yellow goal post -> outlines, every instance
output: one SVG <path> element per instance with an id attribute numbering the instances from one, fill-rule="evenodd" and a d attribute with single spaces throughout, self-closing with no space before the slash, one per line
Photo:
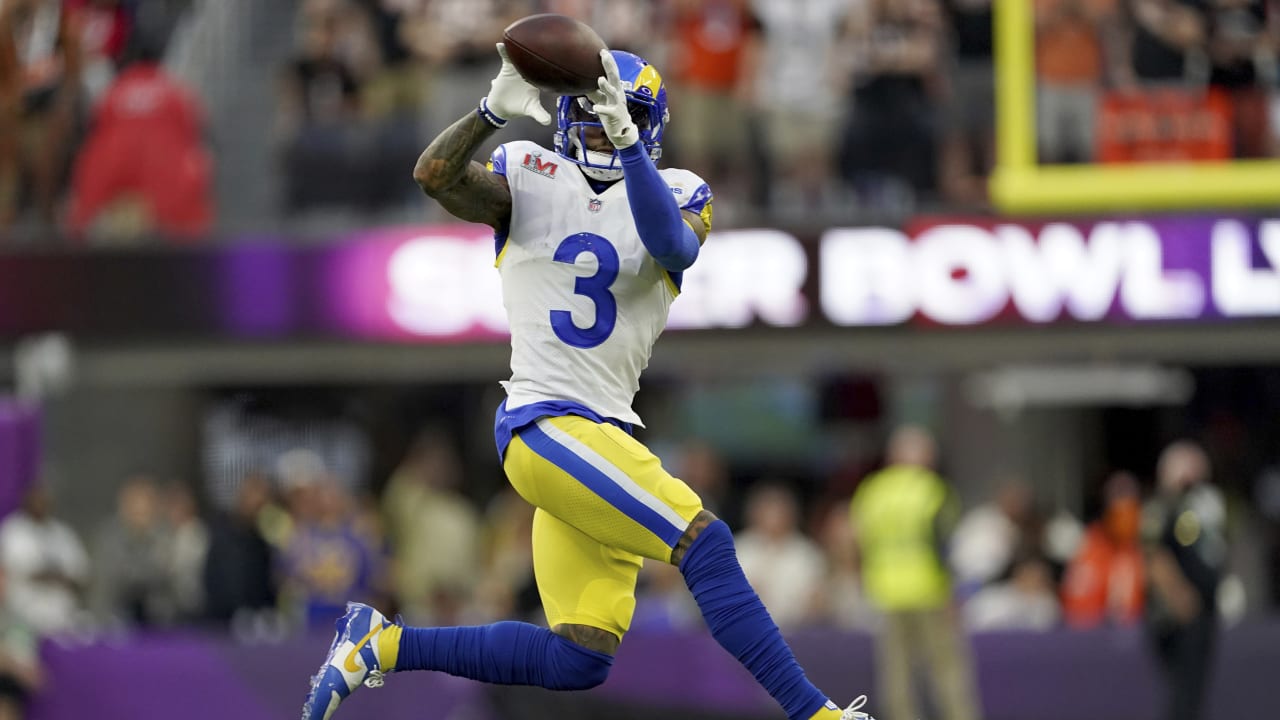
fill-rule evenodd
<path id="1" fill-rule="evenodd" d="M 1036 104 L 1034 0 L 995 0 L 996 164 L 988 183 L 994 207 L 1008 214 L 1080 213 L 1106 211 L 1160 211 L 1223 208 L 1280 207 L 1280 160 L 1257 159 L 1228 161 L 1133 164 L 1039 165 L 1036 144 Z"/>

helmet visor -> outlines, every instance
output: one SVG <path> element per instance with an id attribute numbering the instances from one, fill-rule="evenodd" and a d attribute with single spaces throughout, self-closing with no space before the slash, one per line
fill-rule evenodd
<path id="1" fill-rule="evenodd" d="M 601 122 L 594 110 L 594 104 L 588 97 L 580 96 L 570 103 L 569 114 L 571 122 L 580 123 L 590 123 L 597 124 Z M 641 132 L 651 129 L 651 110 L 648 106 L 641 103 L 629 100 L 627 104 L 629 114 L 633 122 Z"/>

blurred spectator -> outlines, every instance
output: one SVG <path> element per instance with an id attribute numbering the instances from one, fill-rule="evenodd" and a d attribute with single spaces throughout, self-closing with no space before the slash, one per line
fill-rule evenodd
<path id="1" fill-rule="evenodd" d="M 1239 158 L 1257 158 L 1271 155 L 1268 88 L 1276 82 L 1276 55 L 1267 27 L 1267 10 L 1265 0 L 1209 0 L 1207 4 L 1207 50 L 1211 68 L 1209 79 L 1210 87 L 1227 94 L 1231 101 L 1233 133 L 1233 156 Z"/>
<path id="2" fill-rule="evenodd" d="M 303 4 L 298 17 L 298 31 L 299 52 L 287 67 L 283 94 L 282 123 L 289 128 L 344 125 L 356 119 L 360 109 L 360 85 L 354 63 L 342 50 L 344 16 L 341 3 L 314 1 Z"/>
<path id="3" fill-rule="evenodd" d="M 872 472 L 880 467 L 883 460 L 883 431 L 880 427 L 880 418 L 883 413 L 880 390 L 876 381 L 863 377 L 825 379 L 820 387 L 823 399 L 822 416 L 825 420 L 823 431 L 826 436 L 821 456 L 824 467 L 821 491 L 815 504 L 820 510 L 835 505 L 847 509 L 848 500 L 861 482 Z"/>
<path id="4" fill-rule="evenodd" d="M 632 631 L 676 631 L 698 628 L 702 623 L 700 612 L 677 567 L 667 563 L 645 562 L 640 573 L 635 608 L 631 625 Z"/>
<path id="5" fill-rule="evenodd" d="M 850 24 L 850 42 L 857 56 L 853 89 L 853 108 L 844 140 L 841 168 L 864 204 L 885 209 L 901 209 L 912 202 L 914 197 L 936 189 L 937 150 L 934 109 L 930 96 L 940 58 L 940 15 L 936 0 L 870 0 L 860 5 Z"/>
<path id="6" fill-rule="evenodd" d="M 1270 464 L 1262 470 L 1258 478 L 1251 498 L 1265 525 L 1263 546 L 1259 548 L 1263 554 L 1264 573 L 1268 576 L 1267 586 L 1262 593 L 1266 609 L 1271 612 L 1280 611 L 1280 466 Z"/>
<path id="7" fill-rule="evenodd" d="M 1232 157 L 1232 111 L 1230 97 L 1220 89 L 1209 87 L 1210 71 L 1207 49 L 1208 29 L 1205 0 L 1129 0 L 1132 31 L 1127 52 L 1128 66 L 1120 66 L 1115 74 L 1120 90 L 1107 94 L 1100 111 L 1097 159 L 1102 162 L 1220 161 Z"/>
<path id="8" fill-rule="evenodd" d="M 747 0 L 676 0 L 673 5 L 674 41 L 668 71 L 673 119 L 667 135 L 674 150 L 673 163 L 699 173 L 717 193 L 717 212 L 724 210 L 719 199 L 743 198 L 749 191 L 760 192 L 745 183 L 758 182 L 764 160 L 749 140 L 754 88 L 752 82 L 757 74 L 761 27 Z"/>
<path id="9" fill-rule="evenodd" d="M 953 57 L 947 84 L 947 102 L 941 110 L 944 121 L 941 154 L 940 184 L 948 199 L 964 204 L 983 204 L 986 200 L 986 178 L 994 163 L 994 99 L 993 20 L 992 0 L 944 0 L 952 36 Z"/>
<path id="10" fill-rule="evenodd" d="M 963 609 L 966 628 L 973 631 L 1012 630 L 1046 631 L 1055 628 L 1062 618 L 1051 565 L 1043 557 L 1028 554 L 1015 560 L 1009 571 L 1007 580 L 983 588 L 966 602 Z"/>
<path id="11" fill-rule="evenodd" d="M 793 492 L 784 485 L 766 482 L 751 490 L 746 501 L 746 526 L 735 535 L 738 557 L 746 576 L 779 626 L 785 630 L 806 624 L 812 620 L 819 593 L 823 590 L 825 563 L 817 545 L 799 531 L 799 504 Z"/>
<path id="12" fill-rule="evenodd" d="M 1064 507 L 1059 506 L 1051 510 L 1047 508 L 1033 514 L 1033 522 L 1028 526 L 1031 532 L 1038 531 L 1038 535 L 1024 538 L 1022 550 L 1040 555 L 1051 564 L 1056 579 L 1060 579 L 1065 567 L 1076 555 L 1082 544 L 1085 531 L 1084 523 Z"/>
<path id="13" fill-rule="evenodd" d="M 62 188 L 81 97 L 82 59 L 80 38 L 62 7 L 62 0 L 5 0 L 0 3 L 0 231 L 9 228 L 25 205 L 34 205 L 39 223 L 52 228 Z"/>
<path id="14" fill-rule="evenodd" d="M 950 541 L 950 561 L 961 596 L 967 596 L 995 578 L 1011 564 L 1019 548 L 1026 544 L 1025 533 L 1033 512 L 1031 486 L 1020 480 L 1010 480 L 1001 487 L 992 501 L 976 506 L 963 515 Z"/>
<path id="15" fill-rule="evenodd" d="M 1132 18 L 1133 32 L 1130 49 L 1130 65 L 1127 81 L 1145 84 L 1174 84 L 1179 86 L 1190 80 L 1199 86 L 1208 78 L 1204 55 L 1207 31 L 1203 0 L 1129 0 L 1129 7 Z"/>
<path id="16" fill-rule="evenodd" d="M 864 629 L 873 627 L 876 621 L 874 609 L 866 602 L 862 588 L 857 552 L 847 502 L 828 507 L 820 528 L 819 541 L 826 557 L 827 567 L 817 598 L 815 617 L 825 624 L 839 628 L 852 629 Z"/>
<path id="17" fill-rule="evenodd" d="M 382 600 L 382 539 L 371 536 L 367 527 L 358 522 L 352 497 L 334 478 L 326 476 L 311 487 L 310 516 L 299 519 L 284 551 L 282 591 L 287 595 L 286 609 L 308 630 L 330 627 L 336 617 L 340 617 L 348 600 L 379 604 Z"/>
<path id="18" fill-rule="evenodd" d="M 839 42 L 851 8 L 851 0 L 792 0 L 788 2 L 752 0 L 752 7 L 764 30 L 753 97 L 756 110 L 763 114 L 774 182 L 770 190 L 770 205 L 773 210 L 800 214 L 837 201 L 832 196 L 833 158 L 837 143 L 837 121 L 843 109 L 843 94 L 832 89 L 841 72 L 844 53 Z"/>
<path id="19" fill-rule="evenodd" d="M 417 198 L 416 186 L 403 179 L 404 160 L 420 151 L 417 112 L 425 82 L 420 64 L 408 55 L 407 40 L 397 30 L 388 38 L 388 21 L 403 29 L 419 1 L 307 0 L 300 6 L 297 18 L 298 54 L 286 65 L 276 122 L 284 177 L 284 209 L 291 213 L 334 210 L 376 212 L 396 207 L 408 197 Z"/>
<path id="20" fill-rule="evenodd" d="M 1110 476 L 1104 488 L 1105 505 L 1101 517 L 1088 527 L 1081 547 L 1066 569 L 1062 591 L 1065 619 L 1073 627 L 1093 627 L 1104 624 L 1129 625 L 1137 622 L 1142 618 L 1144 577 L 1142 556 L 1138 538 L 1141 510 L 1138 482 L 1130 473 L 1121 472 Z"/>
<path id="21" fill-rule="evenodd" d="M 95 112 L 84 147 L 74 166 L 68 228 L 71 233 L 95 241 L 132 241 L 151 235 L 184 238 L 198 237 L 209 231 L 212 223 L 211 158 L 205 147 L 205 113 L 194 93 L 160 66 L 164 43 L 163 28 L 139 27 L 120 75 L 113 81 Z"/>
<path id="22" fill-rule="evenodd" d="M 169 583 L 169 557 L 170 541 L 161 514 L 159 491 L 153 479 L 140 474 L 127 479 L 117 493 L 117 513 L 100 530 L 93 545 L 94 595 L 96 609 L 106 617 L 133 625 L 148 626 L 167 624 L 173 619 L 175 609 Z"/>
<path id="23" fill-rule="evenodd" d="M 357 0 L 357 4 L 367 13 L 377 49 L 377 70 L 369 79 L 364 90 L 364 102 L 366 114 L 372 117 L 403 116 L 415 121 L 424 105 L 426 86 L 423 69 L 406 44 L 402 34 L 406 13 L 418 4 L 418 0 Z"/>
<path id="24" fill-rule="evenodd" d="M 707 441 L 699 438 L 687 439 L 677 452 L 674 473 L 698 494 L 705 508 L 714 513 L 733 528 L 740 527 L 741 507 L 735 493 L 731 493 L 729 470 L 725 459 L 717 448 Z"/>
<path id="25" fill-rule="evenodd" d="M 485 510 L 482 549 L 482 572 L 477 580 L 470 624 L 482 623 L 504 618 L 532 618 L 532 622 L 542 622 L 543 611 L 533 572 L 532 547 L 532 531 L 534 508 L 508 486 L 490 501 Z"/>
<path id="26" fill-rule="evenodd" d="M 305 25 L 319 22 L 332 31 L 332 55 L 353 73 L 362 86 L 375 74 L 381 62 L 381 47 L 372 15 L 360 0 L 302 0 L 299 9 L 299 19 Z"/>
<path id="27" fill-rule="evenodd" d="M 220 624 L 229 623 L 238 613 L 260 611 L 274 607 L 276 600 L 276 580 L 274 576 L 272 550 L 259 524 L 271 514 L 270 484 L 261 474 L 252 474 L 245 477 L 239 485 L 231 509 L 215 518 L 211 525 L 208 550 L 203 568 L 204 617 Z"/>
<path id="28" fill-rule="evenodd" d="M 8 231 L 19 212 L 22 198 L 20 192 L 22 177 L 22 148 L 18 138 L 22 117 L 22 77 L 20 72 L 19 57 L 15 49 L 14 14 L 13 5 L 0 1 L 0 231 Z"/>
<path id="29" fill-rule="evenodd" d="M 542 11 L 562 14 L 579 19 L 592 27 L 610 49 L 629 51 L 640 55 L 649 61 L 663 68 L 661 53 L 665 49 L 658 46 L 662 38 L 653 31 L 658 21 L 656 0 L 611 0 L 605 3 L 594 0 L 542 0 Z"/>
<path id="30" fill-rule="evenodd" d="M 170 542 L 168 557 L 168 581 L 178 619 L 183 622 L 195 619 L 201 615 L 204 599 L 203 572 L 210 543 L 209 530 L 199 516 L 195 498 L 190 488 L 184 484 L 173 484 L 165 490 L 163 498 Z"/>
<path id="31" fill-rule="evenodd" d="M 89 576 L 89 558 L 81 541 L 69 526 L 53 516 L 53 499 L 45 486 L 37 485 L 28 492 L 22 508 L 9 516 L 0 526 L 0 552 L 7 584 L 9 604 L 18 619 L 40 634 L 56 634 L 74 629 L 81 621 L 83 596 Z"/>
<path id="32" fill-rule="evenodd" d="M 123 0 L 63 0 L 63 7 L 74 32 L 79 36 L 82 55 L 83 85 L 89 102 L 94 102 L 103 94 L 115 76 L 117 63 L 122 60 L 133 26 L 134 19 L 129 7 L 130 3 Z"/>
<path id="33" fill-rule="evenodd" d="M 935 707 L 947 720 L 970 720 L 979 716 L 970 659 L 951 606 L 951 583 L 942 553 L 959 514 L 956 497 L 943 479 L 935 473 L 936 447 L 931 433 L 917 426 L 901 426 L 892 433 L 886 453 L 886 467 L 863 480 L 851 501 L 851 517 L 861 554 L 864 585 L 868 598 L 884 616 L 877 641 L 877 674 L 886 720 L 913 720 L 919 717 L 912 679 L 917 664 L 928 663 Z"/>
<path id="34" fill-rule="evenodd" d="M 382 507 L 391 546 L 394 550 L 393 592 L 400 611 L 413 622 L 437 624 L 436 600 L 449 600 L 449 595 L 469 596 L 476 579 L 475 569 L 480 565 L 480 520 L 476 509 L 459 491 L 462 474 L 460 462 L 448 436 L 439 431 L 429 430 L 420 435 L 390 479 L 382 497 Z"/>
<path id="35" fill-rule="evenodd" d="M 403 37 L 414 53 L 425 61 L 429 72 L 427 108 L 423 137 L 431 137 L 476 107 L 500 65 L 500 60 L 494 48 L 506 26 L 529 13 L 533 6 L 528 0 L 417 0 L 415 7 L 407 13 Z M 515 137 L 528 137 L 527 131 L 547 130 L 533 121 L 525 121 L 518 130 L 513 127 L 505 134 Z M 482 152 L 492 149 L 500 140 L 482 147 Z"/>
<path id="36" fill-rule="evenodd" d="M 358 129 L 361 110 L 361 84 L 351 60 L 341 52 L 345 6 L 337 2 L 315 1 L 303 4 L 298 17 L 299 52 L 285 69 L 278 119 L 283 148 L 286 211 L 296 211 L 323 205 L 361 206 L 366 198 L 353 193 L 366 174 L 367 142 Z"/>
<path id="37" fill-rule="evenodd" d="M 26 715 L 26 707 L 29 697 L 43 685 L 43 671 L 39 659 L 38 636 L 11 608 L 6 587 L 7 583 L 4 570 L 0 567 L 0 720 L 22 720 Z"/>
<path id="38" fill-rule="evenodd" d="M 1146 610 L 1146 625 L 1166 683 L 1164 718 L 1171 720 L 1195 720 L 1204 716 L 1204 701 L 1218 633 L 1217 591 L 1227 560 L 1227 544 L 1225 535 L 1226 509 L 1221 493 L 1209 484 L 1211 470 L 1207 456 L 1199 446 L 1186 440 L 1166 446 L 1157 463 L 1157 494 L 1143 510 L 1142 537 L 1146 559 L 1146 572 L 1149 582 Z"/>
<path id="39" fill-rule="evenodd" d="M 1036 41 L 1037 103 L 1036 120 L 1040 163 L 1089 163 L 1094 158 L 1096 118 L 1104 71 L 1108 65 L 1106 40 L 1116 34 L 1116 0 L 1036 0 L 1035 13 Z"/>

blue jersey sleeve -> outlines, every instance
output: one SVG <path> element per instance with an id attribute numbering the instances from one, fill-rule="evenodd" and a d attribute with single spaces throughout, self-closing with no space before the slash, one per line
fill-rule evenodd
<path id="1" fill-rule="evenodd" d="M 659 265 L 669 272 L 679 272 L 691 266 L 697 257 L 700 245 L 696 235 L 681 215 L 679 204 L 673 200 L 673 193 L 659 173 L 642 144 L 637 143 L 618 152 L 623 166 L 628 199 L 641 240 Z"/>

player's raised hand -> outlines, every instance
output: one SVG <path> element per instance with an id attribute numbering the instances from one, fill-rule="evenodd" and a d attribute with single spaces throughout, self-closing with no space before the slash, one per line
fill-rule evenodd
<path id="1" fill-rule="evenodd" d="M 606 74 L 598 79 L 599 90 L 589 95 L 594 105 L 592 109 L 600 119 L 607 136 L 613 146 L 619 150 L 635 144 L 639 138 L 638 129 L 631 118 L 627 103 L 627 99 L 616 62 L 609 50 L 601 50 L 601 58 Z"/>
<path id="2" fill-rule="evenodd" d="M 482 102 L 485 108 L 500 120 L 505 121 L 518 117 L 530 117 L 544 126 L 551 123 L 551 116 L 542 104 L 539 90 L 522 77 L 511 62 L 502 43 L 497 43 L 496 48 L 502 60 L 502 66 L 498 74 L 491 82 L 490 92 Z"/>

